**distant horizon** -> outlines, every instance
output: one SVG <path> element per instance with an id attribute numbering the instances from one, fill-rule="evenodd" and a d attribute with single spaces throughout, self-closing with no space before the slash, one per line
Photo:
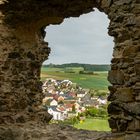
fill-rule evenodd
<path id="1" fill-rule="evenodd" d="M 69 63 L 60 63 L 62 64 L 58 63 L 60 64 L 56 63 L 58 64 L 54 63 L 50 63 L 46 64 L 48 63 L 44 63 L 41 65 L 48 65 L 52 64 L 53 65 L 57 65 L 70 64 L 83 64 L 96 65 L 111 65 L 106 63 L 106 64 L 91 63 L 86 63 L 74 62 L 69 62 L 71 63 L 67 62 Z"/>

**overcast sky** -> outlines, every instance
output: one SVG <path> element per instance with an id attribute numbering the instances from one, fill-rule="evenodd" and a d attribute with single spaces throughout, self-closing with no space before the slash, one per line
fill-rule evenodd
<path id="1" fill-rule="evenodd" d="M 113 38 L 109 36 L 107 32 L 108 32 L 109 20 L 105 14 L 98 11 L 99 10 L 94 10 L 96 11 L 86 14 L 82 15 L 78 18 L 69 18 L 64 20 L 64 22 L 59 25 L 51 25 L 45 29 L 47 34 L 46 33 L 45 41 L 49 42 L 49 47 L 51 48 L 51 52 L 48 60 L 43 63 L 47 64 L 52 63 L 54 64 L 73 63 L 78 63 L 99 64 L 110 64 L 110 63 L 112 56 L 113 48 L 114 44 L 113 42 Z"/>

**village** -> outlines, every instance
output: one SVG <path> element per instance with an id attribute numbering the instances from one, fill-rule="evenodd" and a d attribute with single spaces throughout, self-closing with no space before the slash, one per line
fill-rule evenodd
<path id="1" fill-rule="evenodd" d="M 69 118 L 71 118 L 86 111 L 88 107 L 99 109 L 101 107 L 107 104 L 107 97 L 105 96 L 92 96 L 89 89 L 84 89 L 79 86 L 75 83 L 74 83 L 69 80 L 56 80 L 51 78 L 47 78 L 49 79 L 46 79 L 42 87 L 45 98 L 43 100 L 43 106 L 47 108 L 48 113 L 52 115 L 53 116 L 52 120 L 64 121 L 65 120 Z"/>

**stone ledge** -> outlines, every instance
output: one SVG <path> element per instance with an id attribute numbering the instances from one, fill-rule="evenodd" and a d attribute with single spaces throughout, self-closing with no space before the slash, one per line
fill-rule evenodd
<path id="1" fill-rule="evenodd" d="M 139 134 L 135 133 L 126 133 L 128 134 L 120 133 L 116 133 L 97 131 L 92 131 L 79 129 L 79 130 L 70 126 L 54 124 L 52 124 L 44 126 L 39 126 L 33 122 L 31 123 L 25 124 L 23 127 L 20 123 L 20 125 L 8 125 L 10 126 L 2 125 L 0 127 L 0 140 L 139 140 L 140 136 Z"/>

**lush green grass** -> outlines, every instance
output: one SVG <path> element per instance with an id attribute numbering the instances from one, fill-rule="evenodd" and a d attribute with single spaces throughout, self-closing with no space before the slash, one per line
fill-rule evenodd
<path id="1" fill-rule="evenodd" d="M 50 72 L 48 71 L 56 72 L 60 72 L 65 70 L 62 68 L 52 68 L 44 67 L 44 65 L 41 69 L 42 72 Z"/>
<path id="2" fill-rule="evenodd" d="M 44 80 L 47 78 L 53 78 L 62 80 L 64 79 L 68 79 L 75 83 L 79 84 L 81 87 L 90 89 L 99 90 L 107 90 L 107 88 L 109 84 L 109 82 L 107 80 L 107 72 L 97 72 L 93 75 L 82 74 L 74 73 L 65 73 L 63 69 L 61 68 L 44 68 L 44 66 L 41 70 L 41 79 Z"/>
<path id="3" fill-rule="evenodd" d="M 76 124 L 73 126 L 79 129 L 93 130 L 102 131 L 111 131 L 110 127 L 109 129 L 108 121 L 104 119 L 97 119 L 89 118 L 91 119 L 88 118 L 86 119 L 85 120 L 85 121 L 81 123 Z"/>
<path id="4" fill-rule="evenodd" d="M 83 71 L 85 69 L 81 67 L 67 67 L 63 69 L 65 70 L 63 71 L 68 72 L 72 72 L 79 73 L 79 71 Z"/>

